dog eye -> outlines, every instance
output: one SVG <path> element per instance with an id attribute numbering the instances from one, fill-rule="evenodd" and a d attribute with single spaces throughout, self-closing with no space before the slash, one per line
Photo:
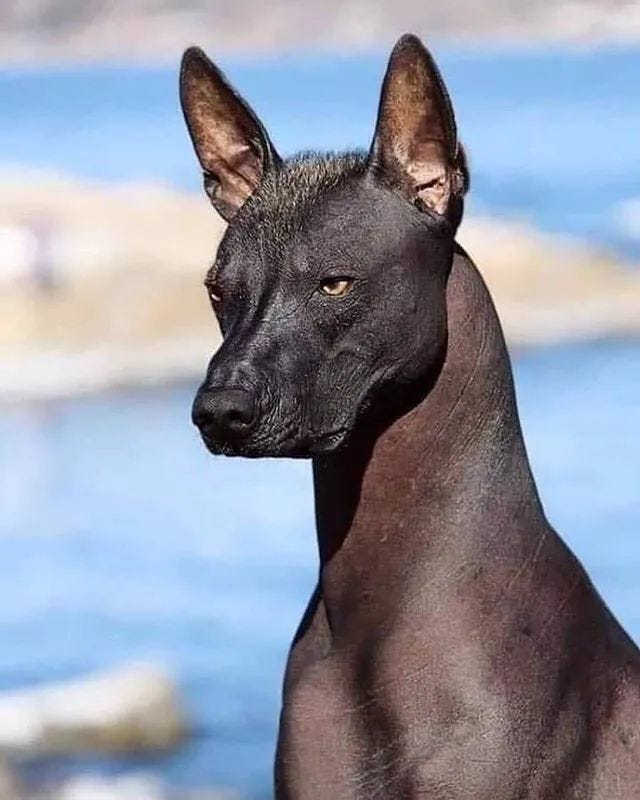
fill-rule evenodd
<path id="1" fill-rule="evenodd" d="M 220 290 L 217 286 L 210 284 L 205 284 L 206 288 L 210 301 L 214 306 L 220 304 L 222 300 L 222 294 Z"/>
<path id="2" fill-rule="evenodd" d="M 354 280 L 346 277 L 339 278 L 330 278 L 323 281 L 320 285 L 319 290 L 322 294 L 333 297 L 340 297 L 349 293 L 353 286 Z"/>

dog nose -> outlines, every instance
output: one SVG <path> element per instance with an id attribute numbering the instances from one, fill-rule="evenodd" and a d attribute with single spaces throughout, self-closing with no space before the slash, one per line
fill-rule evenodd
<path id="1" fill-rule="evenodd" d="M 255 419 L 255 405 L 253 397 L 247 390 L 236 388 L 213 390 L 201 390 L 195 398 L 192 411 L 192 421 L 200 429 L 203 434 L 211 436 L 218 440 L 239 439 L 245 436 L 252 430 Z"/>

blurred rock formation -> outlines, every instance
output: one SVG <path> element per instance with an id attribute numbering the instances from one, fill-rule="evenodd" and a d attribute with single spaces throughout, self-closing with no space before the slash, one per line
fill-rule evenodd
<path id="1" fill-rule="evenodd" d="M 86 752 L 103 753 L 159 752 L 169 750 L 184 740 L 187 732 L 186 718 L 174 683 L 164 671 L 155 666 L 134 664 L 78 680 L 0 693 L 0 752 L 6 755 L 28 757 Z"/>
<path id="2" fill-rule="evenodd" d="M 4 175 L 0 181 L 0 398 L 49 397 L 121 386 L 155 384 L 187 378 L 197 380 L 220 339 L 202 282 L 224 228 L 204 196 L 185 194 L 154 186 L 103 187 L 44 175 Z M 471 218 L 463 223 L 459 239 L 472 255 L 493 292 L 509 342 L 515 347 L 640 335 L 640 270 L 578 242 L 537 232 L 525 225 L 504 220 Z M 28 220 L 47 220 L 47 251 L 49 282 L 45 288 L 31 262 L 38 248 L 28 243 L 33 234 Z"/>

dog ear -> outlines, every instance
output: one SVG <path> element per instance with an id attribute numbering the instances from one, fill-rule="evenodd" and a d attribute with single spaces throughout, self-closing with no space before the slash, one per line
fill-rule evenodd
<path id="1" fill-rule="evenodd" d="M 199 48 L 191 47 L 184 53 L 180 73 L 180 96 L 182 109 L 193 145 L 204 174 L 205 190 L 217 211 L 228 221 L 257 189 L 267 171 L 280 164 L 280 159 L 272 145 L 265 130 L 253 111 L 228 83 L 222 73 Z"/>
<path id="2" fill-rule="evenodd" d="M 392 51 L 382 87 L 377 123 L 369 158 L 369 168 L 418 206 L 447 217 L 455 230 L 460 222 L 464 195 L 468 189 L 469 179 L 464 153 L 458 141 L 452 104 L 440 73 L 432 57 L 418 38 L 412 35 L 404 35 L 397 43 Z"/>

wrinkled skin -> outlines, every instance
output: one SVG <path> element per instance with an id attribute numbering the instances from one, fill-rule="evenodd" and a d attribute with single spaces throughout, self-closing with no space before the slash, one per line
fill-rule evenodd
<path id="1" fill-rule="evenodd" d="M 218 315 L 225 342 L 212 360 L 202 392 L 208 393 L 225 386 L 243 386 L 256 398 L 257 421 L 247 437 L 233 442 L 234 452 L 243 455 L 307 456 L 339 446 L 354 427 L 356 420 L 376 396 L 419 381 L 441 359 L 446 340 L 445 289 L 452 252 L 452 237 L 443 224 L 440 228 L 414 207 L 362 175 L 344 187 L 332 190 L 326 202 L 305 212 L 304 223 L 281 235 L 270 236 L 268 217 L 261 228 L 262 240 L 256 240 L 257 223 L 250 207 L 242 209 L 218 251 L 215 285 L 223 298 Z M 348 295 L 335 299 L 317 291 L 323 277 L 348 275 L 355 281 Z M 214 438 L 209 443 L 214 452 L 224 449 L 224 442 Z"/>
<path id="2" fill-rule="evenodd" d="M 257 117 L 198 49 L 186 52 L 181 77 L 182 104 L 209 198 L 230 224 L 207 282 L 224 337 L 194 403 L 193 418 L 211 452 L 253 456 L 312 456 L 320 568 L 318 582 L 294 641 L 287 664 L 275 770 L 277 800 L 629 800 L 640 796 L 640 653 L 601 600 L 585 572 L 546 520 L 530 468 L 519 423 L 509 359 L 493 304 L 474 264 L 454 240 L 469 182 L 449 99 L 433 60 L 415 37 L 403 37 L 394 49 L 384 81 L 376 129 L 369 154 L 281 161 Z"/>

